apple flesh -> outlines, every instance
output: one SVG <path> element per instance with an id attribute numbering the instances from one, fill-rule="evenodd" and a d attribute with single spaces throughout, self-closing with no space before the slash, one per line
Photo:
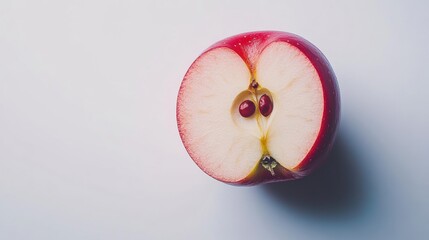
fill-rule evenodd
<path id="1" fill-rule="evenodd" d="M 301 37 L 290 33 L 269 31 L 240 34 L 220 41 L 210 47 L 199 56 L 190 67 L 182 81 L 177 100 L 177 122 L 180 136 L 187 151 L 196 164 L 206 173 L 216 179 L 229 184 L 246 185 L 296 179 L 307 175 L 325 159 L 333 144 L 339 119 L 340 103 L 339 91 L 335 75 L 327 59 L 315 46 Z"/>

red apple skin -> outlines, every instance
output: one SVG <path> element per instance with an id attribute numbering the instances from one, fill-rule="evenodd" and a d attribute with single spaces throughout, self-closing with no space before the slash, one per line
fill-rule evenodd
<path id="1" fill-rule="evenodd" d="M 257 43 L 257 51 L 259 55 L 270 43 L 277 42 L 286 42 L 298 48 L 302 53 L 306 55 L 315 68 L 319 76 L 322 85 L 324 100 L 324 107 L 322 119 L 321 128 L 314 144 L 306 156 L 296 168 L 292 169 L 286 169 L 279 165 L 275 169 L 276 174 L 273 177 L 268 170 L 262 168 L 259 163 L 252 172 L 245 178 L 236 182 L 228 182 L 221 179 L 217 180 L 234 185 L 253 185 L 263 183 L 283 181 L 291 180 L 301 178 L 309 174 L 317 168 L 326 158 L 333 145 L 340 116 L 340 97 L 338 84 L 334 73 L 331 66 L 323 53 L 310 42 L 299 36 L 291 33 L 276 31 L 260 31 L 244 33 L 227 38 L 216 43 L 203 52 L 200 56 L 211 50 L 222 47 L 226 47 L 231 49 L 237 53 L 245 62 L 248 66 L 251 73 L 254 74 L 256 61 L 247 54 L 245 49 L 251 44 Z M 198 159 L 189 150 L 184 136 L 185 130 L 181 128 L 180 120 L 178 114 L 180 105 L 177 104 L 176 114 L 179 131 L 182 141 L 189 154 L 192 159 Z M 185 76 L 179 91 L 178 103 L 181 101 L 181 92 L 183 84 L 186 81 L 189 69 Z M 195 161 L 200 168 L 204 171 L 204 168 Z"/>

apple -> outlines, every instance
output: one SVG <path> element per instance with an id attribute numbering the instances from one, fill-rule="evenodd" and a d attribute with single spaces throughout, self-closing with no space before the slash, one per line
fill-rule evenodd
<path id="1" fill-rule="evenodd" d="M 308 41 L 294 34 L 275 31 L 261 31 L 241 34 L 227 38 L 216 43 L 203 52 L 192 64 L 185 75 L 178 92 L 176 114 L 179 133 L 186 150 L 199 168 L 212 177 L 223 182 L 236 185 L 252 185 L 262 183 L 298 179 L 311 173 L 326 157 L 333 144 L 340 114 L 340 100 L 338 84 L 333 71 L 328 61 L 321 51 Z"/>

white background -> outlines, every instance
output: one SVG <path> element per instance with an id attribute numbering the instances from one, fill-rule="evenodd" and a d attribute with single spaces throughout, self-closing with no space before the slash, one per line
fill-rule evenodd
<path id="1" fill-rule="evenodd" d="M 429 103 L 428 98 L 429 24 L 428 4 L 423 1 L 230 1 L 100 1 L 90 0 L 62 1 L 46 0 L 42 1 L 2 0 L 0 4 L 0 239 L 334 239 L 427 239 L 429 214 Z M 242 32 L 266 29 L 288 31 L 305 37 L 321 49 L 330 61 L 337 75 L 342 94 L 342 120 L 337 143 L 328 163 L 311 176 L 300 181 L 251 187 L 229 186 L 212 179 L 199 170 L 184 150 L 177 131 L 175 115 L 175 100 L 182 77 L 193 60 L 207 47 L 218 40 Z"/>

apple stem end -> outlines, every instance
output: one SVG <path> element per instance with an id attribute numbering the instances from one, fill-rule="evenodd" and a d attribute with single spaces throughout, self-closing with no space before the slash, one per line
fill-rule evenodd
<path id="1" fill-rule="evenodd" d="M 274 168 L 278 165 L 277 161 L 275 159 L 268 155 L 264 156 L 261 162 L 261 165 L 270 172 L 272 176 L 275 176 Z"/>

